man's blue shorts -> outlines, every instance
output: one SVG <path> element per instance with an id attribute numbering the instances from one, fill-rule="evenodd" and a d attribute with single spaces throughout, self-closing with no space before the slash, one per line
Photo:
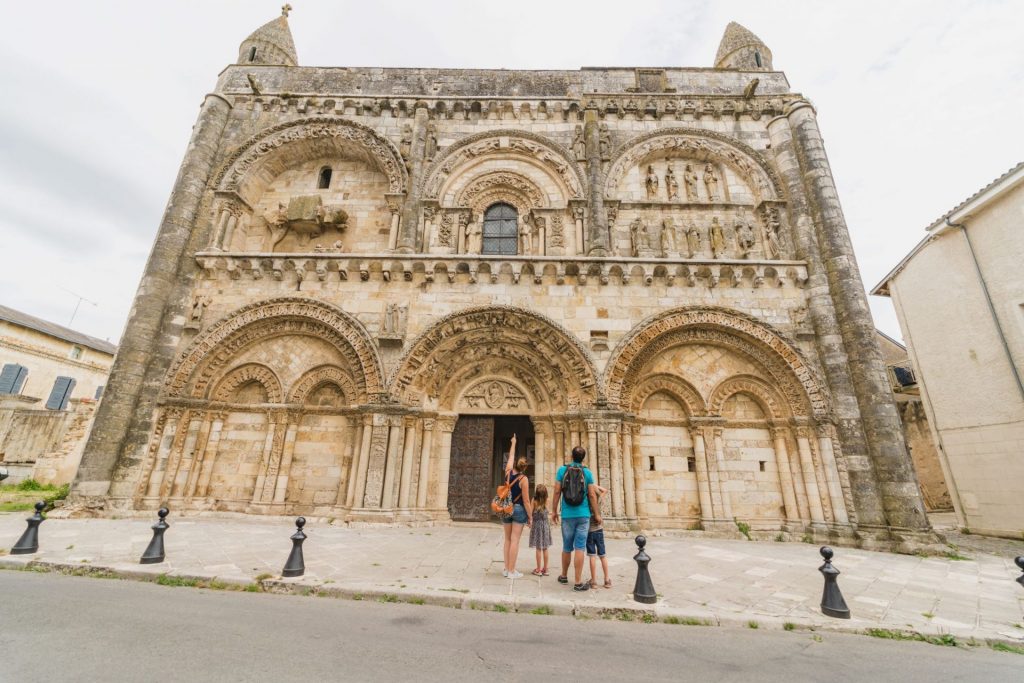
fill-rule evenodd
<path id="1" fill-rule="evenodd" d="M 563 552 L 569 553 L 575 550 L 585 550 L 590 522 L 590 516 L 585 517 L 571 518 L 562 518 L 561 523 L 563 546 Z"/>

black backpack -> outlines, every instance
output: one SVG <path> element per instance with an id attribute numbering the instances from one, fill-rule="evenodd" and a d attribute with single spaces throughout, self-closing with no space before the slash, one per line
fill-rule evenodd
<path id="1" fill-rule="evenodd" d="M 561 483 L 561 487 L 565 503 L 574 506 L 581 505 L 585 499 L 586 495 L 586 483 L 584 471 L 582 467 L 575 465 L 568 466 Z"/>

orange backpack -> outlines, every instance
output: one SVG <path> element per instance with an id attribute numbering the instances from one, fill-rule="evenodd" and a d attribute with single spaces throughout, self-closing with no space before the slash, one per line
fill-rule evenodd
<path id="1" fill-rule="evenodd" d="M 523 475 L 520 474 L 514 482 L 510 482 L 507 475 L 505 483 L 498 486 L 496 490 L 496 494 L 490 505 L 492 511 L 497 515 L 506 517 L 512 515 L 514 504 L 511 495 L 512 485 L 522 479 Z"/>

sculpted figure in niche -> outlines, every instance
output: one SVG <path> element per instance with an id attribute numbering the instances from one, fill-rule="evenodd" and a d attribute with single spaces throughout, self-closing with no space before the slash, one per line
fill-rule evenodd
<path id="1" fill-rule="evenodd" d="M 646 179 L 646 186 L 647 198 L 650 199 L 656 198 L 658 190 L 659 181 L 657 176 L 653 169 L 653 165 L 648 165 Z"/>
<path id="2" fill-rule="evenodd" d="M 674 200 L 678 198 L 679 185 L 676 179 L 671 162 L 667 165 L 665 180 L 667 195 L 669 200 Z"/>
<path id="3" fill-rule="evenodd" d="M 696 202 L 699 200 L 697 187 L 699 178 L 690 164 L 686 164 L 684 171 L 684 180 L 687 202 Z"/>
<path id="4" fill-rule="evenodd" d="M 756 244 L 755 234 L 749 223 L 745 221 L 742 217 L 738 217 L 735 222 L 734 227 L 735 234 L 739 245 L 740 252 L 744 257 L 748 257 L 750 253 L 754 248 Z"/>
<path id="5" fill-rule="evenodd" d="M 719 187 L 719 180 L 712 164 L 708 163 L 705 167 L 703 180 L 706 187 L 709 201 L 714 202 L 720 200 Z"/>
<path id="6" fill-rule="evenodd" d="M 386 307 L 382 323 L 381 335 L 392 337 L 404 336 L 406 327 L 408 309 L 408 305 L 400 305 L 396 303 L 388 303 Z"/>
<path id="7" fill-rule="evenodd" d="M 428 161 L 433 159 L 435 156 L 438 148 L 437 141 L 437 129 L 435 124 L 432 123 L 428 125 L 426 138 L 425 151 L 425 157 Z"/>
<path id="8" fill-rule="evenodd" d="M 480 221 L 471 221 L 466 225 L 465 232 L 465 239 L 466 253 L 477 254 L 481 252 L 482 248 L 482 225 Z"/>
<path id="9" fill-rule="evenodd" d="M 765 223 L 764 227 L 765 239 L 765 243 L 768 257 L 772 259 L 778 259 L 782 257 L 782 243 L 780 231 L 781 229 L 781 223 L 778 210 L 774 208 L 770 208 L 765 216 Z"/>
<path id="10" fill-rule="evenodd" d="M 661 248 L 663 257 L 669 257 L 677 254 L 675 234 L 676 227 L 674 221 L 671 217 L 667 217 L 663 220 L 661 234 Z"/>
<path id="11" fill-rule="evenodd" d="M 717 217 L 713 217 L 710 232 L 710 239 L 713 257 L 717 259 L 727 256 L 727 246 L 726 237 L 722 227 Z"/>
<path id="12" fill-rule="evenodd" d="M 633 256 L 641 256 L 650 257 L 656 255 L 656 250 L 650 229 L 644 221 L 638 216 L 631 224 L 630 228 Z"/>
<path id="13" fill-rule="evenodd" d="M 519 222 L 520 244 L 521 254 L 528 255 L 533 253 L 533 242 L 532 227 L 527 221 L 524 216 Z"/>
<path id="14" fill-rule="evenodd" d="M 586 161 L 586 143 L 585 143 L 583 127 L 578 124 L 575 128 L 575 136 L 572 145 L 575 158 L 579 161 Z"/>
<path id="15" fill-rule="evenodd" d="M 599 146 L 600 156 L 602 160 L 606 160 L 610 159 L 611 147 L 610 131 L 609 130 L 607 124 L 601 124 L 599 131 Z"/>
<path id="16" fill-rule="evenodd" d="M 400 143 L 400 153 L 403 159 L 404 159 L 408 162 L 411 153 L 412 135 L 412 126 L 407 124 L 402 129 L 402 137 Z"/>
<path id="17" fill-rule="evenodd" d="M 690 258 L 698 258 L 702 255 L 704 241 L 701 229 L 693 222 L 691 222 L 687 231 L 687 244 Z"/>

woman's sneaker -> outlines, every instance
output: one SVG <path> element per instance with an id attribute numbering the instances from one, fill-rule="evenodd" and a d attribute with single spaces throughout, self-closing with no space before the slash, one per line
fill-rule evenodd
<path id="1" fill-rule="evenodd" d="M 508 576 L 508 571 L 507 569 L 503 569 L 502 572 L 503 577 L 507 578 Z"/>
<path id="2" fill-rule="evenodd" d="M 507 574 L 507 578 L 512 579 L 518 579 L 523 577 L 522 573 L 518 571 L 514 571 Z"/>
<path id="3" fill-rule="evenodd" d="M 580 584 L 574 584 L 573 590 L 577 592 L 582 592 L 586 591 L 590 589 L 590 583 L 582 583 Z"/>

